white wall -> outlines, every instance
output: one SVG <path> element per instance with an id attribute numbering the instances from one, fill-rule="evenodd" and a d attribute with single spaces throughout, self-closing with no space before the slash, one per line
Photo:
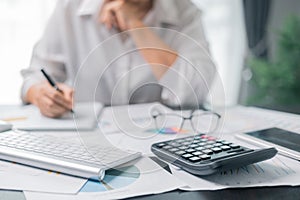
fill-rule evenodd
<path id="1" fill-rule="evenodd" d="M 19 93 L 22 81 L 20 70 L 28 66 L 33 46 L 40 36 L 44 28 L 46 22 L 55 4 L 55 0 L 1 0 L 0 3 L 0 77 L 0 104 L 13 104 L 20 103 Z"/>
<path id="2" fill-rule="evenodd" d="M 226 106 L 234 105 L 238 103 L 240 85 L 241 81 L 241 74 L 246 54 L 246 34 L 243 9 L 243 0 L 193 0 L 194 3 L 199 6 L 203 13 L 203 22 L 207 38 L 210 44 L 210 49 L 218 69 L 220 76 L 215 82 L 212 90 L 213 102 L 215 106 L 228 105 Z"/>

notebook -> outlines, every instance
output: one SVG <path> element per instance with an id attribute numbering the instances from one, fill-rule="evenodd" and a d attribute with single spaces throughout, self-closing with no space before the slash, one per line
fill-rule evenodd
<path id="1" fill-rule="evenodd" d="M 93 102 L 86 102 L 82 103 L 77 103 L 74 108 L 75 113 L 67 113 L 63 116 L 59 118 L 49 118 L 42 115 L 37 107 L 33 105 L 19 106 L 6 106 L 1 108 L 0 119 L 1 120 L 11 123 L 13 127 L 21 130 L 32 131 L 53 131 L 51 130 L 60 131 L 88 130 L 91 130 L 95 128 L 97 124 L 97 120 L 102 110 L 103 106 L 101 103 Z"/>

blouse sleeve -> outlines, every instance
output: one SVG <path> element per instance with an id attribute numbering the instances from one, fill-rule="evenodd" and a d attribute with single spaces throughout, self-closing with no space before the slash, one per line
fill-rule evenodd
<path id="1" fill-rule="evenodd" d="M 163 102 L 168 105 L 177 107 L 180 106 L 191 106 L 200 105 L 204 102 L 206 97 L 209 93 L 210 88 L 216 72 L 215 66 L 210 56 L 208 44 L 205 38 L 202 23 L 201 11 L 193 5 L 190 9 L 182 11 L 180 18 L 181 19 L 179 31 L 176 35 L 172 43 L 172 47 L 177 51 L 178 55 L 177 59 L 160 80 L 160 84 L 163 86 L 162 97 Z"/>

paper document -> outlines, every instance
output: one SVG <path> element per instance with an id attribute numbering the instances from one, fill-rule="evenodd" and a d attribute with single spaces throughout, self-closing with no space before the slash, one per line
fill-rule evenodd
<path id="1" fill-rule="evenodd" d="M 149 158 L 145 157 L 139 160 L 134 163 L 124 165 L 113 170 L 108 171 L 107 174 L 102 182 L 95 182 L 89 181 L 81 188 L 80 192 L 76 195 L 66 195 L 41 193 L 24 191 L 25 196 L 27 200 L 54 200 L 58 199 L 71 200 L 110 199 L 116 199 L 127 198 L 135 196 L 150 194 L 155 194 L 173 190 L 184 185 L 181 181 L 176 178 Z"/>
<path id="2" fill-rule="evenodd" d="M 189 136 L 193 135 L 189 133 L 169 134 L 161 134 L 152 132 L 140 132 L 142 133 L 132 132 L 134 133 L 127 134 L 121 133 L 109 134 L 105 134 L 106 139 L 113 145 L 119 148 L 124 149 L 122 148 L 128 149 L 134 151 L 142 152 L 145 155 L 152 155 L 151 149 L 151 145 L 158 142 L 163 142 L 163 141 L 176 139 Z"/>
<path id="3" fill-rule="evenodd" d="M 96 127 L 97 123 L 98 116 L 103 108 L 102 104 L 98 103 L 77 103 L 74 109 L 75 113 L 66 113 L 63 117 L 59 118 L 49 118 L 42 115 L 37 107 L 33 105 L 21 106 L 1 106 L 0 120 L 6 121 L 13 124 L 14 128 L 22 130 L 30 130 L 34 131 L 41 130 L 39 131 L 56 130 L 66 131 L 69 130 L 90 130 Z"/>
<path id="4" fill-rule="evenodd" d="M 272 126 L 288 130 L 295 132 L 300 133 L 300 125 L 299 123 L 300 119 L 300 115 L 272 110 L 262 109 L 260 108 L 250 107 L 246 109 L 248 114 L 248 115 L 255 116 L 259 116 L 259 118 L 267 123 Z"/>
<path id="5" fill-rule="evenodd" d="M 126 133 L 139 132 L 155 128 L 154 123 L 151 112 L 155 109 L 159 110 L 162 112 L 172 112 L 172 110 L 161 104 L 156 102 L 157 103 L 139 104 L 130 105 L 109 107 L 105 108 L 101 116 L 99 124 L 100 129 L 105 133 L 112 133 L 121 132 Z"/>
<path id="6" fill-rule="evenodd" d="M 19 190 L 23 190 L 34 191 L 45 192 L 66 193 L 73 194 L 77 193 L 79 189 L 83 186 L 87 179 L 78 178 L 71 176 L 64 175 L 59 173 L 46 170 L 43 170 L 22 165 L 18 164 L 12 162 L 0 161 L 0 189 Z"/>
<path id="7" fill-rule="evenodd" d="M 189 190 L 193 191 L 198 190 L 216 190 L 228 188 L 247 187 L 277 186 L 293 186 L 300 185 L 299 181 L 300 179 L 300 162 L 278 155 L 273 159 L 250 165 L 234 169 L 229 170 L 212 175 L 199 177 L 186 172 L 176 167 L 171 167 L 173 173 L 176 177 L 185 182 L 189 186 L 182 187 L 181 190 Z"/>
<path id="8" fill-rule="evenodd" d="M 228 109 L 227 108 L 225 116 L 222 116 L 222 121 L 220 131 L 224 133 L 233 133 L 243 131 L 247 131 L 263 129 L 271 127 L 276 127 L 300 133 L 300 125 L 299 125 L 300 115 L 265 109 L 253 107 L 236 106 Z"/>

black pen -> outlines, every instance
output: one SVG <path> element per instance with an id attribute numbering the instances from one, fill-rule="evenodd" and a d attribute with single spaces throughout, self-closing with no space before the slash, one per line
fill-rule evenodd
<path id="1" fill-rule="evenodd" d="M 45 77 L 48 81 L 51 86 L 57 91 L 61 93 L 63 93 L 63 92 L 57 85 L 51 77 L 46 73 L 44 69 L 41 69 L 41 71 Z M 74 113 L 73 109 L 71 109 L 70 112 Z"/>

